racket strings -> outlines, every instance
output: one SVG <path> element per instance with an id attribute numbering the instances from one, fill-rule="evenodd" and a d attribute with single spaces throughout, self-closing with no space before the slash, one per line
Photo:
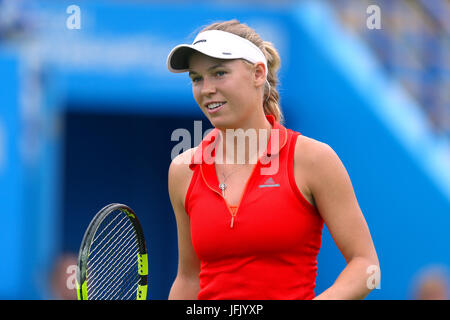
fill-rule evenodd
<path id="1" fill-rule="evenodd" d="M 101 230 L 101 231 L 95 238 L 92 242 L 95 246 L 93 249 L 91 245 L 90 253 L 91 252 L 98 252 L 89 258 L 93 260 L 95 259 L 95 255 L 102 251 L 101 250 L 97 250 L 102 244 L 105 239 L 109 239 L 105 245 L 106 247 L 111 240 L 110 234 L 115 231 L 116 227 L 120 225 L 125 226 L 128 224 L 122 224 L 128 218 L 124 217 L 118 222 L 116 226 L 112 227 L 111 229 L 106 236 L 103 237 L 99 243 L 95 243 L 100 237 L 108 228 L 120 215 L 117 215 L 112 221 L 108 223 L 108 225 Z"/>
<path id="2" fill-rule="evenodd" d="M 104 294 L 112 293 L 116 292 L 112 289 L 116 288 L 123 287 L 124 283 L 123 282 L 127 279 L 127 275 L 130 271 L 130 270 L 135 264 L 136 254 L 131 254 L 128 256 L 121 257 L 121 259 L 116 263 L 111 265 L 111 267 L 103 271 L 98 281 L 93 281 L 91 284 L 92 287 L 96 287 L 101 288 Z"/>
<path id="3" fill-rule="evenodd" d="M 96 253 L 90 258 L 89 265 L 93 265 L 92 269 L 88 269 L 88 276 L 91 272 L 93 273 L 96 269 L 101 267 L 105 264 L 116 258 L 115 255 L 121 255 L 120 247 L 124 247 L 122 250 L 126 249 L 125 245 L 134 239 L 129 237 L 126 244 L 125 241 L 119 242 L 114 242 L 112 236 L 105 245 L 105 246 L 93 248 L 95 249 L 90 251 Z M 125 236 L 129 236 L 128 232 L 131 231 L 131 236 L 133 236 L 133 231 L 131 226 L 129 226 L 117 237 Z M 105 248 L 112 240 L 113 242 L 113 246 L 107 247 Z M 127 232 L 124 236 L 122 233 L 126 231 Z M 120 245 L 119 249 L 116 245 Z M 114 255 L 111 255 L 112 252 Z M 105 255 L 107 258 L 105 259 Z"/>
<path id="4" fill-rule="evenodd" d="M 102 266 L 104 268 L 98 268 L 97 272 L 98 276 L 94 278 L 91 273 L 89 288 L 90 286 L 93 290 L 91 297 L 101 299 L 112 299 L 117 298 L 117 294 L 120 292 L 118 288 L 125 288 L 126 282 L 127 279 L 133 280 L 129 277 L 134 275 L 135 283 L 138 279 L 135 271 L 136 267 L 136 262 L 137 251 L 131 251 L 129 250 L 124 253 L 123 251 L 112 256 L 113 262 Z M 129 244 L 129 241 L 124 243 L 125 246 Z M 131 249 L 135 249 L 134 245 Z M 133 282 L 131 286 L 135 286 Z M 131 272 L 134 271 L 134 274 Z"/>
<path id="5" fill-rule="evenodd" d="M 133 263 L 132 257 L 136 258 L 131 253 L 128 257 L 123 251 L 126 249 L 126 245 L 130 244 L 130 239 L 126 242 L 122 243 L 121 247 L 123 247 L 122 249 L 118 248 L 119 251 L 114 253 L 106 259 L 99 264 L 95 265 L 92 269 L 88 269 L 88 278 L 94 279 L 91 282 L 91 286 L 97 286 L 102 285 L 104 281 L 108 279 L 108 274 L 110 277 L 115 276 L 117 272 L 121 271 L 125 266 Z"/>
<path id="6" fill-rule="evenodd" d="M 102 222 L 92 243 L 90 251 L 87 272 L 87 287 L 89 299 L 99 300 L 136 299 L 136 294 L 139 281 L 138 268 L 138 246 L 133 226 L 123 212 L 119 211 L 115 216 L 111 215 L 109 219 Z"/>

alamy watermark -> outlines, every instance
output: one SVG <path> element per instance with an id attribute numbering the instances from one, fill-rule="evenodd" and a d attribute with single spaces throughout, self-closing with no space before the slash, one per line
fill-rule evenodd
<path id="1" fill-rule="evenodd" d="M 77 275 L 79 271 L 79 269 L 77 265 L 69 265 L 66 269 L 67 278 L 66 281 L 66 285 L 67 289 L 72 290 L 76 289 L 77 285 Z"/>
<path id="2" fill-rule="evenodd" d="M 378 265 L 370 265 L 366 270 L 366 272 L 369 276 L 366 282 L 366 287 L 371 290 L 376 289 L 381 289 L 381 274 L 380 269 Z"/>
<path id="3" fill-rule="evenodd" d="M 77 5 L 71 5 L 67 7 L 66 12 L 66 13 L 70 15 L 66 20 L 66 25 L 67 29 L 72 30 L 77 29 L 77 30 L 81 29 L 81 10 L 79 6 Z"/>
<path id="4" fill-rule="evenodd" d="M 225 129 L 225 136 L 219 129 L 213 132 L 211 128 L 202 134 L 202 121 L 194 121 L 194 137 L 192 137 L 190 131 L 184 128 L 179 128 L 173 131 L 171 135 L 171 141 L 179 141 L 171 150 L 171 160 L 179 164 L 199 164 L 203 162 L 207 164 L 255 164 L 259 161 L 262 165 L 260 175 L 272 175 L 278 172 L 279 166 L 279 160 L 278 153 L 272 151 L 278 151 L 280 147 L 280 129 L 258 129 L 251 128 L 246 130 L 242 129 Z M 182 157 L 177 156 L 195 146 L 198 147 L 192 158 Z M 203 149 L 202 140 L 208 141 Z M 226 154 L 224 154 L 224 142 L 226 147 Z"/>
<path id="5" fill-rule="evenodd" d="M 377 29 L 381 29 L 381 10 L 379 6 L 377 5 L 371 5 L 367 7 L 366 12 L 369 15 L 366 20 L 366 25 L 368 29 L 372 30 Z"/>

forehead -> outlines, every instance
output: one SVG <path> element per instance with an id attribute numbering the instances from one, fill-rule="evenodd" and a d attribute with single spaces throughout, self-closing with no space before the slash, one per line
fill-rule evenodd
<path id="1" fill-rule="evenodd" d="M 189 68 L 190 72 L 194 72 L 198 73 L 206 71 L 211 68 L 215 66 L 234 67 L 239 64 L 240 59 L 229 59 L 231 60 L 214 58 L 203 54 L 199 52 L 195 52 L 189 56 Z"/>

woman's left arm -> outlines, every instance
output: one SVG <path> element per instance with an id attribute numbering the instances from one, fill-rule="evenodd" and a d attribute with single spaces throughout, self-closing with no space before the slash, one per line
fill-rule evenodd
<path id="1" fill-rule="evenodd" d="M 347 265 L 338 277 L 332 286 L 319 295 L 315 299 L 363 299 L 379 284 L 370 282 L 374 279 L 380 279 L 379 274 L 373 278 L 373 272 L 380 272 L 378 259 L 368 227 L 358 203 L 348 174 L 340 159 L 331 147 L 315 140 L 309 144 L 309 154 L 307 163 L 309 172 L 308 187 L 317 208 L 338 248 L 345 258 Z"/>

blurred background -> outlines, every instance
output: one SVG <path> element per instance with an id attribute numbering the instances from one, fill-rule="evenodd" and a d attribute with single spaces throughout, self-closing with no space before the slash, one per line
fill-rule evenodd
<path id="1" fill-rule="evenodd" d="M 348 170 L 360 205 L 370 228 L 381 266 L 381 284 L 367 299 L 448 299 L 450 249 L 450 0 L 431 0 L 239 1 L 36 1 L 0 0 L 0 199 L 2 203 L 0 241 L 0 299 L 73 299 L 76 291 L 67 289 L 67 284 L 74 280 L 73 268 L 84 232 L 95 213 L 110 202 L 125 203 L 134 209 L 142 222 L 149 249 L 150 286 L 148 299 L 166 299 L 177 270 L 176 226 L 167 191 L 167 176 L 172 150 L 180 141 L 171 138 L 175 129 L 182 128 L 191 131 L 194 147 L 194 121 L 201 121 L 203 133 L 211 126 L 200 112 L 192 96 L 190 81 L 186 74 L 176 75 L 167 71 L 166 58 L 173 45 L 191 42 L 202 27 L 216 21 L 237 19 L 251 26 L 265 39 L 274 43 L 282 58 L 279 90 L 287 127 L 330 145 L 337 153 Z M 345 262 L 325 227 L 319 260 L 316 295 L 329 287 L 345 266 Z"/>

